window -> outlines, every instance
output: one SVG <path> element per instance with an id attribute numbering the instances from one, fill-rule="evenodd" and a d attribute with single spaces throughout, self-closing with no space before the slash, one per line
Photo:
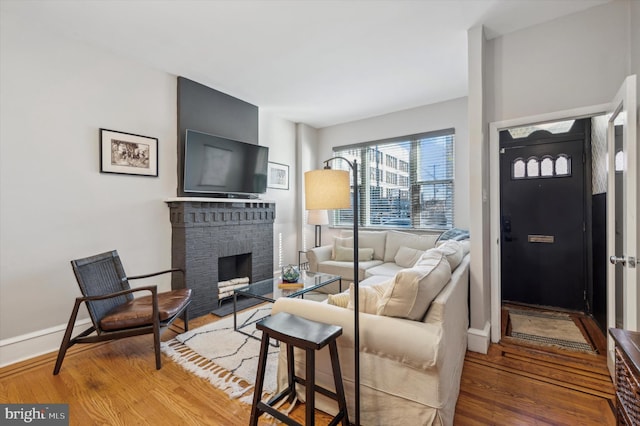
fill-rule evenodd
<path id="1" fill-rule="evenodd" d="M 334 148 L 334 156 L 346 158 L 350 161 L 357 160 L 358 164 L 359 206 L 359 224 L 364 227 L 402 227 L 447 229 L 453 227 L 454 166 L 453 162 L 454 128 L 446 130 Z M 333 211 L 332 224 L 338 226 L 352 226 L 353 214 L 351 209 Z M 338 160 L 330 164 L 334 168 L 352 171 L 346 162 Z"/>

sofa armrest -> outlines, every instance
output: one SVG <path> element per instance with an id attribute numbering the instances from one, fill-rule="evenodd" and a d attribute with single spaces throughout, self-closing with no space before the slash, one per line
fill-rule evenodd
<path id="1" fill-rule="evenodd" d="M 309 271 L 314 272 L 318 272 L 318 266 L 320 262 L 326 261 L 331 259 L 332 247 L 331 245 L 327 245 L 309 249 L 306 254 L 307 259 L 309 263 Z"/>
<path id="2" fill-rule="evenodd" d="M 359 317 L 360 325 L 360 343 L 361 351 L 406 364 L 415 368 L 426 370 L 433 368 L 440 364 L 439 358 L 444 351 L 439 348 L 442 335 L 441 327 L 417 321 L 374 315 L 361 312 Z M 338 346 L 349 348 L 354 348 L 354 311 L 325 303 L 320 303 L 308 300 L 291 298 L 278 298 L 272 307 L 272 314 L 284 311 L 314 321 L 341 326 L 344 334 L 338 339 Z"/>

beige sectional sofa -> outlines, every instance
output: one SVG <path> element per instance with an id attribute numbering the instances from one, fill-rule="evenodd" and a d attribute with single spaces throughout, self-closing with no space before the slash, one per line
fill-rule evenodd
<path id="1" fill-rule="evenodd" d="M 440 234 L 417 234 L 391 230 L 387 231 L 359 231 L 359 266 L 358 277 L 360 281 L 375 275 L 391 277 L 401 270 L 410 266 L 415 262 L 417 253 L 434 247 Z M 353 262 L 353 232 L 344 230 L 339 237 L 334 238 L 333 244 L 314 248 L 307 251 L 307 258 L 309 262 L 309 271 L 314 272 L 322 272 L 342 276 L 344 281 L 349 282 L 354 281 Z M 329 293 L 337 293 L 337 285 L 331 285 L 320 290 Z"/>
<path id="2" fill-rule="evenodd" d="M 402 269 L 393 276 L 372 275 L 360 283 L 360 342 L 361 422 L 365 425 L 409 424 L 414 425 L 452 425 L 459 390 L 461 373 L 467 345 L 469 256 L 466 242 L 447 242 L 423 253 L 412 267 Z M 273 313 L 284 311 L 313 320 L 343 326 L 343 334 L 338 340 L 338 348 L 349 413 L 354 416 L 354 360 L 353 303 L 351 291 L 340 294 L 331 296 L 328 302 L 320 303 L 308 300 L 284 298 L 278 299 L 273 306 Z M 323 387 L 334 389 L 329 353 L 325 348 L 316 355 L 316 383 Z M 335 402 L 317 394 L 316 407 L 334 415 L 337 410 Z M 279 386 L 286 386 L 286 354 L 284 346 L 280 353 L 278 371 Z M 296 350 L 296 373 L 304 377 L 305 365 L 303 353 Z M 378 263 L 363 270 L 386 264 L 384 253 Z M 301 387 L 297 396 L 304 401 L 304 391 Z"/>

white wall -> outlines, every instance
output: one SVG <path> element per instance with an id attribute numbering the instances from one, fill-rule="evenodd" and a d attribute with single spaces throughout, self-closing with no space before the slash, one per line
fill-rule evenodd
<path id="1" fill-rule="evenodd" d="M 315 237 L 315 226 L 306 224 L 307 214 L 305 207 L 304 178 L 304 173 L 317 168 L 318 150 L 318 130 L 305 124 L 299 123 L 297 126 L 297 164 L 299 172 L 297 178 L 298 182 L 297 203 L 297 210 L 299 229 L 302 231 L 298 233 L 298 247 L 304 251 L 310 248 L 314 247 Z"/>
<path id="2" fill-rule="evenodd" d="M 629 73 L 629 1 L 615 1 L 604 5 L 491 40 L 487 44 L 487 104 L 488 122 L 500 121 L 609 102 L 615 94 L 623 80 Z"/>
<path id="3" fill-rule="evenodd" d="M 486 42 L 483 53 L 477 51 L 482 48 L 480 44 L 470 44 L 470 57 L 478 54 L 483 55 L 485 67 L 483 80 L 485 133 L 490 123 L 607 103 L 613 98 L 625 76 L 629 74 L 631 57 L 629 37 L 632 27 L 629 15 L 632 1 L 623 0 L 614 2 L 503 36 Z M 490 310 L 487 294 L 491 288 L 486 282 L 492 259 L 484 253 L 482 270 L 476 271 L 475 277 L 485 282 L 478 282 L 477 287 L 483 293 L 471 298 L 472 327 L 481 328 Z M 490 235 L 481 228 L 486 221 L 483 216 L 483 220 L 473 221 L 470 235 L 482 235 L 484 246 L 488 246 Z M 470 193 L 480 193 L 490 185 L 485 175 L 482 179 L 471 181 Z M 472 204 L 474 214 L 488 214 L 480 205 Z M 488 138 L 480 136 L 486 148 Z M 490 157 L 488 167 L 493 168 Z"/>
<path id="4" fill-rule="evenodd" d="M 92 46 L 51 33 L 43 33 L 38 27 L 18 20 L 9 13 L 1 13 L 0 18 L 0 180 L 0 366 L 58 349 L 75 298 L 80 294 L 70 266 L 70 260 L 114 249 L 118 250 L 128 273 L 132 275 L 165 269 L 171 265 L 171 231 L 167 206 L 162 200 L 176 195 L 176 77 Z M 276 232 L 283 235 L 285 263 L 297 262 L 295 219 L 287 206 L 295 206 L 295 124 L 266 113 L 260 113 L 260 139 L 269 146 L 272 160 L 291 165 L 290 191 L 271 190 L 263 197 L 277 201 Z M 99 131 L 101 127 L 159 138 L 159 178 L 99 173 Z M 161 291 L 170 289 L 169 276 L 134 284 L 158 283 Z"/>
<path id="5" fill-rule="evenodd" d="M 41 33 L 38 28 L 17 21 L 3 14 L 1 24 L 1 85 L 0 204 L 0 338 L 5 344 L 7 339 L 65 324 L 68 320 L 74 300 L 79 292 L 68 260 L 117 249 L 126 269 L 132 274 L 161 270 L 170 266 L 170 228 L 167 205 L 162 200 L 176 193 L 176 101 L 176 78 L 167 74 L 158 72 L 78 43 Z M 99 131 L 101 127 L 159 138 L 159 178 L 103 174 L 99 173 Z M 159 281 L 163 289 L 171 287 L 166 277 Z M 3 350 L 0 364 L 8 363 Z M 42 347 L 43 352 L 54 347 Z"/>
<path id="6" fill-rule="evenodd" d="M 282 119 L 264 110 L 260 110 L 259 119 L 259 140 L 261 145 L 269 146 L 269 161 L 289 165 L 289 190 L 275 189 L 267 189 L 267 193 L 261 197 L 276 203 L 276 219 L 274 225 L 274 272 L 279 271 L 281 266 L 289 264 L 297 264 L 297 239 L 298 219 L 296 213 L 296 195 L 298 188 L 298 183 L 296 178 L 298 171 L 296 164 L 296 125 L 290 121 Z"/>
<path id="7" fill-rule="evenodd" d="M 316 169 L 324 166 L 320 161 L 332 158 L 332 147 L 370 141 L 450 128 L 455 128 L 455 170 L 454 183 L 455 187 L 454 212 L 454 223 L 456 227 L 468 229 L 469 223 L 469 180 L 468 119 L 467 98 L 461 98 L 448 101 L 410 109 L 375 117 L 318 129 L 318 162 L 314 165 Z"/>

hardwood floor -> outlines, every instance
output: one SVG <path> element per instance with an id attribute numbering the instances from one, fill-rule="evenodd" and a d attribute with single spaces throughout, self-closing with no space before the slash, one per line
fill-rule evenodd
<path id="1" fill-rule="evenodd" d="M 50 354 L 0 369 L 0 400 L 4 403 L 69 403 L 71 425 L 247 425 L 251 407 L 230 398 L 204 380 L 194 376 L 163 355 L 163 369 L 155 371 L 151 336 L 140 336 L 123 340 L 99 344 L 74 346 L 69 352 L 57 377 L 52 374 L 56 354 Z M 606 359 L 601 355 L 582 355 L 543 351 L 507 342 L 491 346 L 488 355 L 467 352 L 463 370 L 460 395 L 456 409 L 455 425 L 614 425 L 613 404 L 613 388 L 606 369 Z M 210 315 L 190 321 L 193 329 L 217 318 Z M 304 422 L 304 406 L 300 405 L 291 413 L 298 422 Z M 176 324 L 163 335 L 164 341 L 181 332 L 180 324 Z M 330 416 L 317 411 L 317 424 L 327 424 Z M 273 420 L 261 418 L 260 425 L 273 424 Z"/>

